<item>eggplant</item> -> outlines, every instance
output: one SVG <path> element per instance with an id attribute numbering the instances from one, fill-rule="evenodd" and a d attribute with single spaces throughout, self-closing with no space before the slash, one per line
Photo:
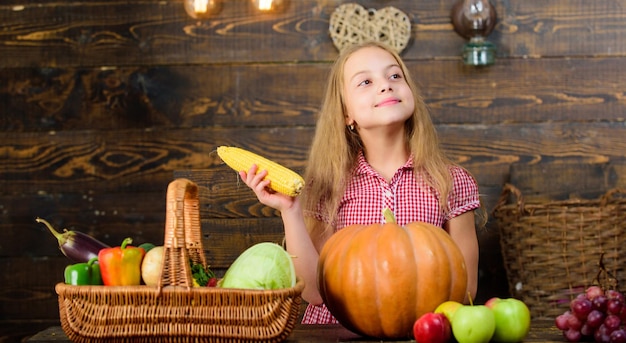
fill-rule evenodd
<path id="1" fill-rule="evenodd" d="M 109 248 L 110 246 L 85 233 L 73 230 L 69 231 L 66 228 L 63 233 L 61 233 L 54 229 L 50 223 L 45 220 L 40 218 L 36 218 L 36 222 L 45 224 L 58 241 L 60 251 L 68 258 L 76 263 L 86 263 L 91 259 L 98 256 L 99 251 L 104 248 Z"/>

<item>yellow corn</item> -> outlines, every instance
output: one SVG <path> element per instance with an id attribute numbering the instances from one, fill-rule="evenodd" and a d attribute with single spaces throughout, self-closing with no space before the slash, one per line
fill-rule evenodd
<path id="1" fill-rule="evenodd" d="M 216 149 L 219 156 L 226 164 L 237 172 L 242 171 L 248 172 L 249 168 L 254 164 L 258 166 L 258 171 L 267 170 L 268 173 L 265 179 L 270 179 L 270 188 L 275 191 L 290 196 L 295 196 L 299 194 L 304 187 L 304 179 L 298 174 L 292 170 L 285 167 L 275 162 L 249 151 L 235 147 L 220 146 Z"/>

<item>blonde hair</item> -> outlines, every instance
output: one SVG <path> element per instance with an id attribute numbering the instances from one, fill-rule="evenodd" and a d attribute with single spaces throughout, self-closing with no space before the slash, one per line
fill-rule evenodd
<path id="1" fill-rule="evenodd" d="M 364 148 L 358 135 L 350 130 L 346 124 L 346 109 L 343 97 L 344 81 L 344 67 L 347 60 L 354 52 L 366 47 L 377 47 L 386 51 L 394 57 L 401 69 L 405 79 L 414 96 L 415 106 L 414 114 L 405 122 L 406 141 L 413 157 L 415 176 L 421 172 L 426 176 L 425 181 L 441 195 L 439 201 L 444 210 L 448 209 L 447 199 L 452 187 L 453 180 L 449 168 L 453 164 L 445 155 L 439 146 L 438 136 L 425 103 L 405 64 L 397 53 L 387 45 L 377 42 L 368 42 L 344 50 L 336 60 L 331 68 L 325 93 L 317 122 L 315 134 L 310 148 L 308 162 L 304 176 L 308 187 L 302 195 L 304 210 L 311 212 L 324 211 L 320 214 L 328 224 L 324 227 L 314 226 L 307 216 L 307 226 L 312 237 L 328 235 L 334 231 L 333 223 L 336 219 L 338 207 L 358 157 L 359 151 Z M 323 207 L 319 207 L 319 200 L 323 200 Z"/>

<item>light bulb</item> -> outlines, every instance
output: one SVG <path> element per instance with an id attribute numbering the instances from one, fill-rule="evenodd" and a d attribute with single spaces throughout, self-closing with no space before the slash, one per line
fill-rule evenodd
<path id="1" fill-rule="evenodd" d="M 497 18 L 495 10 L 488 0 L 459 0 L 452 9 L 451 15 L 454 27 L 458 34 L 467 39 L 470 39 L 474 37 L 480 37 L 484 38 L 488 36 L 494 28 Z"/>
<path id="2" fill-rule="evenodd" d="M 185 9 L 189 16 L 196 19 L 204 19 L 212 16 L 220 12 L 222 8 L 222 0 L 184 0 Z"/>
<path id="3" fill-rule="evenodd" d="M 258 10 L 262 12 L 282 12 L 286 8 L 288 0 L 252 0 L 254 7 Z"/>
<path id="4" fill-rule="evenodd" d="M 492 23 L 490 16 L 491 14 L 490 7 L 480 0 L 471 0 L 465 2 L 465 8 L 463 12 L 463 21 L 467 29 L 472 33 L 468 34 L 473 37 L 476 36 L 480 36 L 484 37 L 488 35 L 487 31 Z"/>

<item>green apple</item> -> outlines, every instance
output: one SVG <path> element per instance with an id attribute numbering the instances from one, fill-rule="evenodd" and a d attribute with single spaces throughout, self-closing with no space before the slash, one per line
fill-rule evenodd
<path id="1" fill-rule="evenodd" d="M 443 313 L 451 323 L 453 316 L 457 309 L 463 306 L 464 305 L 459 302 L 455 301 L 446 301 L 437 306 L 437 307 L 434 311 L 434 313 Z"/>
<path id="2" fill-rule="evenodd" d="M 490 341 L 495 331 L 495 317 L 493 311 L 485 305 L 463 305 L 456 310 L 451 323 L 453 335 L 458 343 L 486 343 Z"/>
<path id="3" fill-rule="evenodd" d="M 493 338 L 494 341 L 508 343 L 522 342 L 530 330 L 531 315 L 529 310 L 525 303 L 517 299 L 512 298 L 502 299 L 495 297 L 488 300 L 484 305 L 490 308 L 494 314 L 496 326 Z"/>

